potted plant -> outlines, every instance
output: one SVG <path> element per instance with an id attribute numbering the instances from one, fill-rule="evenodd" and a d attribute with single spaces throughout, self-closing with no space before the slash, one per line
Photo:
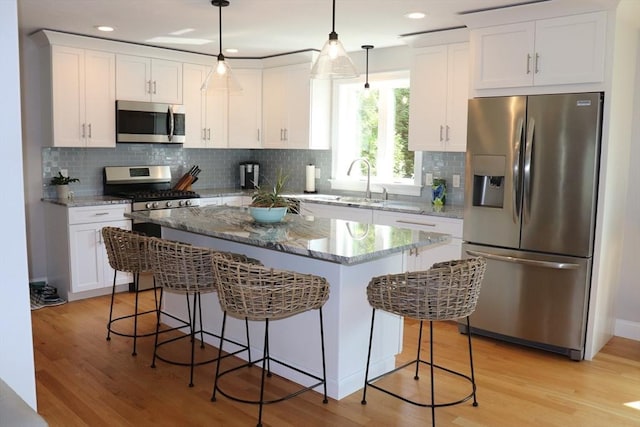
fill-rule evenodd
<path id="1" fill-rule="evenodd" d="M 284 175 L 280 169 L 277 174 L 276 181 L 272 188 L 266 188 L 263 186 L 258 186 L 252 197 L 252 201 L 249 207 L 249 211 L 252 217 L 258 222 L 269 223 L 280 222 L 285 216 L 290 205 L 290 201 L 282 195 L 288 176 Z"/>
<path id="2" fill-rule="evenodd" d="M 72 178 L 64 175 L 59 171 L 57 176 L 53 176 L 50 181 L 50 185 L 55 186 L 57 191 L 58 199 L 62 200 L 70 198 L 69 188 L 69 184 L 75 182 L 81 181 L 77 178 Z"/>

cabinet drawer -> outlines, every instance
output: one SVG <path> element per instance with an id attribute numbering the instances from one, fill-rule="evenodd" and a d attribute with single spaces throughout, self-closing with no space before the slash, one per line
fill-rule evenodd
<path id="1" fill-rule="evenodd" d="M 444 233 L 449 234 L 454 238 L 462 238 L 463 221 L 459 219 L 446 218 L 424 215 L 417 215 L 398 213 L 382 212 L 374 211 L 374 223 L 418 230 Z"/>
<path id="2" fill-rule="evenodd" d="M 124 219 L 124 214 L 130 212 L 131 207 L 127 204 L 121 204 L 115 205 L 94 206 L 69 208 L 69 224 L 78 224 L 111 221 L 115 221 Z"/>

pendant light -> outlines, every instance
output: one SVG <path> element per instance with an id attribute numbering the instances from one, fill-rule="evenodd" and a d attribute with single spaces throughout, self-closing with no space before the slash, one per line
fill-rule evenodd
<path id="1" fill-rule="evenodd" d="M 219 53 L 217 57 L 217 65 L 210 70 L 201 87 L 201 90 L 209 92 L 212 91 L 219 91 L 238 92 L 243 90 L 232 74 L 231 69 L 222 52 L 222 7 L 229 6 L 230 2 L 227 0 L 211 0 L 211 5 L 218 7 L 219 13 Z"/>
<path id="2" fill-rule="evenodd" d="M 368 82 L 369 64 L 369 50 L 374 48 L 374 46 L 372 45 L 362 45 L 361 47 L 366 50 L 366 78 L 364 86 L 365 94 L 366 95 L 368 96 L 370 88 L 369 81 Z"/>
<path id="3" fill-rule="evenodd" d="M 321 79 L 353 78 L 359 75 L 353 63 L 347 54 L 342 44 L 338 39 L 338 35 L 335 31 L 335 0 L 333 0 L 332 29 L 328 40 L 324 45 L 311 71 L 311 77 Z"/>

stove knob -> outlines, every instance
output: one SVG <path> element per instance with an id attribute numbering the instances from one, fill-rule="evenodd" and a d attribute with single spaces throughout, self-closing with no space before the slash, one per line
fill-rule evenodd
<path id="1" fill-rule="evenodd" d="M 171 201 L 167 201 L 166 203 L 166 207 L 169 208 L 173 206 L 173 202 Z"/>
<path id="2" fill-rule="evenodd" d="M 181 207 L 183 207 L 185 205 L 185 201 L 181 200 L 178 202 L 178 206 Z"/>
<path id="3" fill-rule="evenodd" d="M 191 206 L 192 204 L 191 200 L 186 200 L 185 203 L 186 206 Z"/>
<path id="4" fill-rule="evenodd" d="M 157 209 L 159 206 L 158 202 L 153 202 L 152 204 L 152 208 Z"/>
<path id="5" fill-rule="evenodd" d="M 146 209 L 151 209 L 152 207 L 152 203 L 146 203 L 145 206 Z"/>

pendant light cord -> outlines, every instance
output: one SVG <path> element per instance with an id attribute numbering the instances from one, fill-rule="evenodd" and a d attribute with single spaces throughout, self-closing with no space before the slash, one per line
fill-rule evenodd
<path id="1" fill-rule="evenodd" d="M 222 1 L 220 1 L 218 5 L 219 7 L 219 54 L 222 55 L 222 7 Z"/>
<path id="2" fill-rule="evenodd" d="M 333 0 L 332 23 L 332 33 L 335 33 L 335 18 L 336 14 L 335 12 L 336 6 L 335 8 L 336 0 Z"/>

